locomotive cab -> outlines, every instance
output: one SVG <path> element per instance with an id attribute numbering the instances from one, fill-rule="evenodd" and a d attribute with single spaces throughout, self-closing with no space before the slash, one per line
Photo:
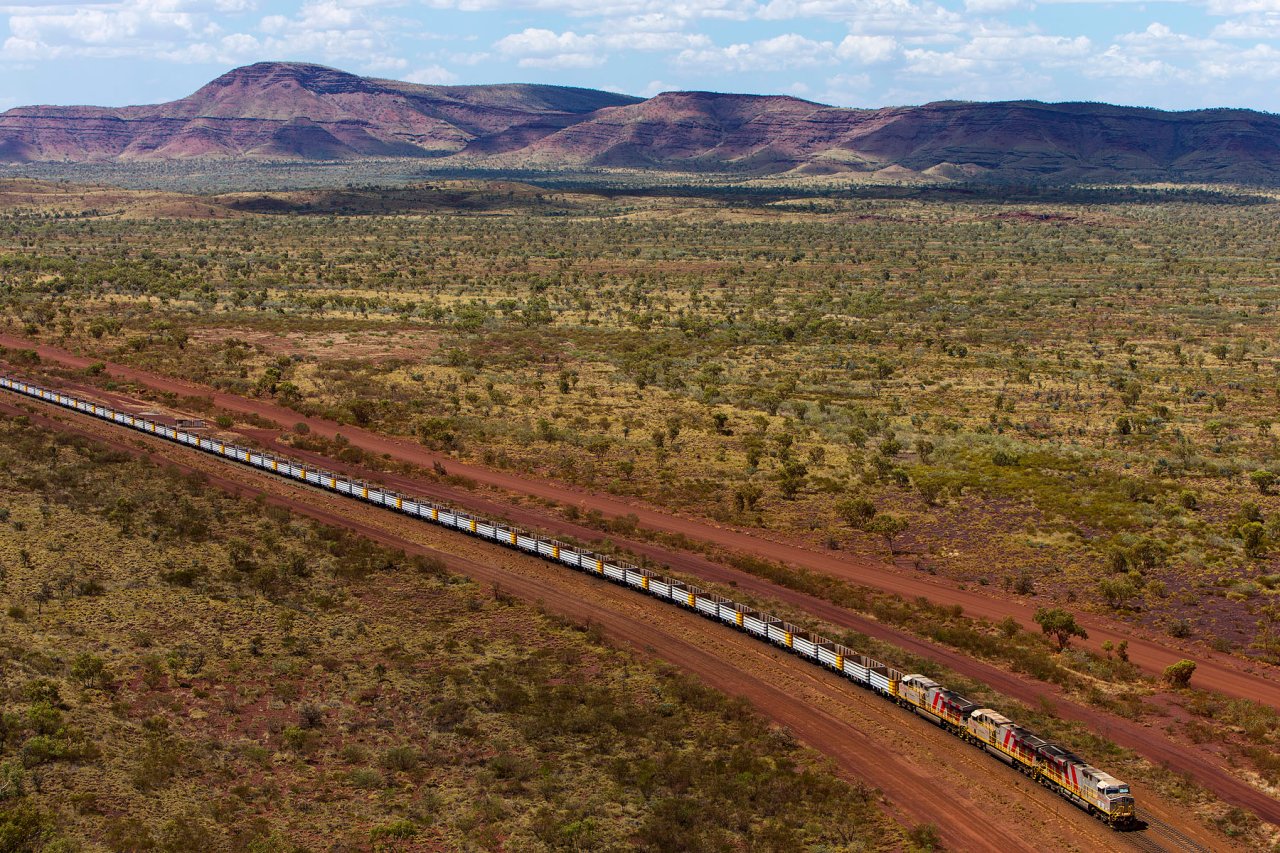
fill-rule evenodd
<path id="1" fill-rule="evenodd" d="M 1128 784 L 1109 776 L 1109 774 L 1099 773 L 1100 779 L 1098 785 L 1098 808 L 1106 817 L 1107 822 L 1113 826 L 1128 826 L 1136 821 L 1136 806 Z"/>

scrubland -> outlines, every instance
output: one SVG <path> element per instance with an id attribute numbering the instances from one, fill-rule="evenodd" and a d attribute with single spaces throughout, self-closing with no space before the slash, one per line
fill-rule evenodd
<path id="1" fill-rule="evenodd" d="M 438 183 L 388 193 L 364 189 L 193 197 L 12 186 L 0 224 L 0 307 L 11 330 L 98 357 L 134 364 L 375 430 L 406 435 L 459 458 L 563 480 L 834 550 L 877 554 L 899 566 L 1072 611 L 1091 610 L 1233 654 L 1280 663 L 1280 463 L 1276 462 L 1280 364 L 1275 318 L 1274 201 L 1261 195 L 1162 190 L 1043 193 L 1013 201 L 952 191 L 787 197 L 785 192 L 549 191 L 516 184 Z M 966 627 L 959 614 L 935 613 L 936 639 L 1086 693 L 1094 703 L 1130 717 L 1152 713 L 1140 696 L 1155 691 L 1117 655 L 1052 654 L 1016 631 Z M 1269 786 L 1277 780 L 1275 713 L 1250 703 L 1187 694 L 1171 706 L 1182 736 L 1229 745 L 1232 760 Z M 896 607 L 811 575 L 759 563 L 752 570 L 888 619 Z"/>
<path id="2" fill-rule="evenodd" d="M 1146 201 L 1006 205 L 913 199 L 807 199 L 751 204 L 738 200 L 536 192 L 519 186 L 441 186 L 400 195 L 400 215 L 338 215 L 370 208 L 367 192 L 217 196 L 234 220 L 120 219 L 100 211 L 49 219 L 48 208 L 15 206 L 0 227 L 0 288 L 9 323 L 28 334 L 354 423 L 417 437 L 431 447 L 511 469 L 535 471 L 727 522 L 804 536 L 825 547 L 875 551 L 925 571 L 1116 615 L 1243 654 L 1278 660 L 1280 506 L 1274 413 L 1280 398 L 1274 308 L 1273 205 L 1266 199 L 1152 193 Z M 448 202 L 462 214 L 419 213 Z"/>
<path id="3" fill-rule="evenodd" d="M 432 559 L 407 557 L 258 502 L 232 498 L 200 481 L 82 440 L 60 437 L 17 420 L 0 421 L 0 598 L 4 599 L 0 734 L 0 845 L 6 850 L 528 849 L 725 849 L 743 840 L 768 850 L 817 844 L 832 850 L 879 849 L 902 842 L 871 791 L 837 780 L 827 765 L 745 707 L 662 666 L 607 647 L 591 626 L 568 623 L 448 573 Z"/>

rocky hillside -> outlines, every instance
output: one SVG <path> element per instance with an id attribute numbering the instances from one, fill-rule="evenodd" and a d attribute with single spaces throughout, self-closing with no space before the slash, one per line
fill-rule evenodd
<path id="1" fill-rule="evenodd" d="M 21 107 L 0 115 L 0 162 L 137 160 L 195 158 L 250 158 L 274 160 L 331 160 L 367 157 L 435 157 L 447 165 L 505 168 L 600 168 L 767 175 L 860 173 L 892 179 L 980 179 L 1016 181 L 1160 181 L 1280 184 L 1280 117 L 1246 110 L 1163 111 L 1098 104 L 990 103 L 952 102 L 876 110 L 842 109 L 788 97 L 684 92 L 665 93 L 647 100 L 586 89 L 535 85 L 429 86 L 364 78 L 321 66 L 293 63 L 260 63 L 225 74 L 186 98 L 166 104 L 114 109 L 86 107 Z"/>
<path id="2" fill-rule="evenodd" d="M 639 99 L 592 90 L 532 85 L 457 87 L 421 85 L 365 78 L 316 65 L 293 63 L 259 63 L 224 74 L 185 99 L 159 105 L 117 108 L 36 106 L 16 108 L 0 115 L 0 162 L 169 159 L 188 158 L 238 158 L 326 160 L 366 156 L 440 156 L 458 152 L 474 142 L 499 133 L 514 138 L 545 135 L 573 123 L 603 107 L 631 104 Z"/>

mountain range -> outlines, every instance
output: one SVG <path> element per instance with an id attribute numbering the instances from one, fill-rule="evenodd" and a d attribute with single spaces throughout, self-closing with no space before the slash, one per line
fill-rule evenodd
<path id="1" fill-rule="evenodd" d="M 116 108 L 39 106 L 14 108 L 0 115 L 0 163 L 230 159 L 326 161 L 373 157 L 434 158 L 451 167 L 556 170 L 606 169 L 749 175 L 869 175 L 881 180 L 1109 181 L 1280 184 L 1280 116 L 1235 108 L 1174 112 L 1091 103 L 953 102 L 874 109 L 837 108 L 792 97 L 672 91 L 646 99 L 590 89 L 529 84 L 436 86 L 369 78 L 306 63 L 264 62 L 229 71 L 187 97 L 164 104 Z"/>

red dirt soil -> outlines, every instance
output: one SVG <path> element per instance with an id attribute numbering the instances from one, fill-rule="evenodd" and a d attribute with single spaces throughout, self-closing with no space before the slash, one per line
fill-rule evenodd
<path id="1" fill-rule="evenodd" d="M 675 571 L 788 604 L 819 619 L 893 644 L 910 653 L 928 658 L 1034 708 L 1049 703 L 1060 718 L 1081 723 L 1152 762 L 1186 774 L 1225 802 L 1246 809 L 1273 824 L 1280 825 L 1280 802 L 1246 783 L 1224 766 L 1221 757 L 1203 746 L 1173 740 L 1162 730 L 1068 699 L 1058 687 L 993 666 L 819 598 L 772 583 L 741 570 L 713 562 L 705 557 L 611 534 L 611 542 L 670 566 Z M 428 480 L 377 471 L 372 477 L 399 491 L 467 507 L 472 511 L 587 542 L 601 538 L 600 532 L 526 507 L 491 500 L 465 489 Z M 363 468 L 275 442 L 275 431 L 245 428 L 239 431 L 292 457 L 353 475 L 370 475 Z M 124 395 L 95 392 L 109 404 L 132 410 L 147 408 Z"/>
<path id="2" fill-rule="evenodd" d="M 766 538 L 762 533 L 721 526 L 705 520 L 684 517 L 642 503 L 521 474 L 499 471 L 461 461 L 430 451 L 413 441 L 381 435 L 366 429 L 305 416 L 272 402 L 248 398 L 124 365 L 106 363 L 107 372 L 114 377 L 140 383 L 155 390 L 211 398 L 217 406 L 232 411 L 260 416 L 284 424 L 305 423 L 318 435 L 331 438 L 339 432 L 365 450 L 429 468 L 435 463 L 446 465 L 449 472 L 498 489 L 592 509 L 612 517 L 635 515 L 640 524 L 650 529 L 677 534 L 774 561 L 799 566 L 912 599 L 923 597 L 938 604 L 960 604 L 968 615 L 995 621 L 1011 615 L 1024 627 L 1035 631 L 1033 604 L 1001 598 L 972 589 L 960 589 L 945 581 L 905 574 L 893 566 L 863 555 L 822 553 L 797 542 Z M 1091 635 L 1085 645 L 1099 650 L 1104 642 L 1128 641 L 1129 660 L 1150 673 L 1159 673 L 1183 657 L 1197 662 L 1196 686 L 1230 695 L 1259 701 L 1280 709 L 1280 679 L 1275 668 L 1211 651 L 1200 645 L 1177 644 L 1094 614 L 1078 614 L 1078 620 Z M 81 369 L 99 360 L 9 334 L 0 334 L 0 346 L 35 349 L 43 360 Z M 387 479 L 380 474 L 370 474 L 370 479 Z"/>
<path id="3" fill-rule="evenodd" d="M 746 698 L 763 714 L 833 760 L 844 775 L 877 786 L 889 800 L 889 812 L 905 825 L 936 824 L 947 849 L 1016 851 L 1045 849 L 1046 837 L 1056 839 L 1055 849 L 1119 849 L 1141 844 L 1141 849 L 1162 849 L 1150 832 L 1119 835 L 1027 780 L 913 715 L 901 712 L 831 674 L 723 627 L 640 596 L 618 593 L 609 584 L 461 535 L 205 456 L 199 452 L 154 437 L 131 434 L 86 416 L 2 399 L 0 411 L 27 416 L 44 427 L 81 434 L 120 450 L 203 475 L 212 486 L 247 497 L 262 496 L 269 502 L 330 525 L 349 529 L 395 549 L 441 557 L 450 569 L 567 616 L 599 625 L 607 636 L 690 671 L 716 689 Z M 1225 839 L 1210 835 L 1176 807 L 1138 789 L 1143 809 L 1200 843 L 1224 850 Z M 1028 803 L 1011 811 L 1008 803 L 974 802 L 968 792 L 946 782 L 946 775 L 958 772 L 997 782 L 997 791 Z M 874 739 L 889 733 L 927 752 L 928 760 L 891 751 Z M 449 552 L 423 544 L 422 533 L 447 537 Z M 858 705 L 870 705 L 874 730 L 857 723 Z M 529 565 L 529 571 L 512 571 L 512 559 Z M 604 589 L 604 595 L 589 594 L 592 588 Z"/>

